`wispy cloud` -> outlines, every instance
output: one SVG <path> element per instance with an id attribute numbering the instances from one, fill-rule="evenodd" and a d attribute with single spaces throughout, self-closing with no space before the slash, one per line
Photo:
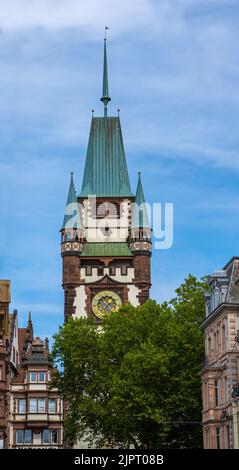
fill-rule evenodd
<path id="1" fill-rule="evenodd" d="M 0 131 L 0 211 L 1 219 L 0 246 L 1 276 L 11 278 L 13 284 L 14 306 L 29 307 L 35 310 L 40 331 L 46 331 L 48 322 L 52 333 L 56 322 L 62 318 L 57 306 L 63 305 L 61 287 L 61 263 L 59 251 L 59 231 L 65 202 L 70 171 L 75 171 L 77 189 L 81 183 L 92 108 L 96 114 L 103 114 L 100 101 L 102 74 L 102 43 L 105 22 L 110 28 L 108 46 L 109 78 L 111 98 L 110 111 L 114 115 L 119 106 L 130 175 L 133 180 L 138 169 L 144 170 L 145 196 L 151 200 L 171 201 L 175 203 L 175 239 L 173 251 L 153 254 L 153 297 L 164 299 L 171 296 L 175 287 L 188 272 L 196 271 L 200 275 L 224 263 L 224 258 L 236 251 L 237 242 L 234 234 L 237 230 L 238 200 L 239 71 L 238 62 L 239 24 L 239 6 L 237 0 L 118 0 L 91 0 L 84 2 L 77 0 L 0 0 Z"/>
<path id="2" fill-rule="evenodd" d="M 87 29 L 94 29 L 94 31 L 102 34 L 102 25 L 109 21 L 113 28 L 124 28 L 130 25 L 132 28 L 135 22 L 139 24 L 148 22 L 153 19 L 153 2 L 148 0 L 131 0 L 130 2 L 123 0 L 119 3 L 115 2 L 113 9 L 111 0 L 90 0 L 87 2 L 80 2 L 77 0 L 41 0 L 41 2 L 34 0 L 9 0 L 7 5 L 4 1 L 0 1 L 1 11 L 2 26 L 11 29 L 19 29 L 43 27 L 52 30 L 67 28 L 81 27 Z"/>

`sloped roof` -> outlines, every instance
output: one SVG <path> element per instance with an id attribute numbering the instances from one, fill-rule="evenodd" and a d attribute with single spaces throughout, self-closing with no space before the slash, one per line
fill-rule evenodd
<path id="1" fill-rule="evenodd" d="M 150 228 L 149 218 L 148 213 L 147 204 L 146 204 L 142 185 L 140 173 L 139 174 L 137 188 L 136 193 L 135 202 L 133 205 L 132 213 L 131 228 Z"/>
<path id="2" fill-rule="evenodd" d="M 63 225 L 62 224 L 62 229 L 82 229 L 82 227 L 78 206 L 75 188 L 74 184 L 73 173 L 71 173 L 71 176 L 69 188 L 67 200 L 64 216 Z"/>
<path id="3" fill-rule="evenodd" d="M 98 256 L 114 256 L 112 257 L 118 256 L 127 257 L 132 256 L 132 253 L 127 243 L 122 242 L 112 243 L 106 243 L 102 242 L 100 243 L 86 243 L 83 248 L 83 250 L 81 256 L 93 257 Z"/>
<path id="4" fill-rule="evenodd" d="M 95 195 L 99 197 L 128 197 L 132 196 L 127 166 L 119 117 L 93 117 L 92 119 L 86 160 L 83 179 L 82 188 L 80 195 L 82 197 L 88 197 L 88 195 Z"/>
<path id="5" fill-rule="evenodd" d="M 234 304 L 237 303 L 239 304 L 239 258 L 235 257 L 227 264 L 226 269 L 227 275 L 229 279 L 229 284 L 226 297 L 226 302 Z"/>

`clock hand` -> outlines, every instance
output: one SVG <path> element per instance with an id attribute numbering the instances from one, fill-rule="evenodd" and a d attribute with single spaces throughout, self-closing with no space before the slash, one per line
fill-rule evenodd
<path id="1" fill-rule="evenodd" d="M 101 307 L 105 310 L 107 309 L 107 305 L 105 301 L 101 301 L 100 303 Z"/>
<path id="2" fill-rule="evenodd" d="M 109 311 L 111 310 L 108 304 L 106 302 L 105 304 L 105 308 L 108 312 Z"/>

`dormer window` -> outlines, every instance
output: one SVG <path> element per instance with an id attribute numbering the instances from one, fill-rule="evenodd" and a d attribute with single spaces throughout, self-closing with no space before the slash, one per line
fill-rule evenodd
<path id="1" fill-rule="evenodd" d="M 208 282 L 209 284 L 211 289 L 211 293 L 206 295 L 206 304 L 207 316 L 211 313 L 221 304 L 226 301 L 227 291 L 228 291 L 229 279 L 226 271 L 224 270 L 219 270 L 215 272 L 210 276 L 209 275 Z"/>
<path id="2" fill-rule="evenodd" d="M 35 372 L 30 372 L 30 382 L 35 383 L 42 383 L 46 382 L 46 372 L 42 371 L 37 372 L 33 371 Z"/>

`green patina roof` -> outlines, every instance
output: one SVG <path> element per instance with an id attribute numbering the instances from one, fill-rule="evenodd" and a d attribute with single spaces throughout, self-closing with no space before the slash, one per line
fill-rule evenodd
<path id="1" fill-rule="evenodd" d="M 119 117 L 93 117 L 92 120 L 84 173 L 82 188 L 80 196 L 87 197 L 90 195 L 95 195 L 98 197 L 127 197 L 132 196 L 125 155 L 122 135 L 120 121 Z"/>
<path id="2" fill-rule="evenodd" d="M 76 193 L 74 184 L 73 173 L 71 173 L 71 176 L 69 189 L 67 201 L 65 210 L 63 223 L 62 228 L 63 229 L 71 228 L 80 229 L 82 228 L 79 211 L 78 212 L 78 207 Z"/>
<path id="3" fill-rule="evenodd" d="M 128 246 L 128 244 L 123 242 L 113 243 L 107 243 L 103 242 L 101 243 L 86 243 L 83 248 L 83 250 L 81 256 L 115 256 L 120 256 L 125 257 L 132 256 L 132 253 Z"/>
<path id="4" fill-rule="evenodd" d="M 107 105 L 110 100 L 111 102 L 111 98 L 109 96 L 108 77 L 107 57 L 106 44 L 106 39 L 105 37 L 104 44 L 104 58 L 103 77 L 103 85 L 102 96 L 101 100 L 104 104 L 105 108 L 105 115 L 107 115 Z"/>
<path id="5" fill-rule="evenodd" d="M 80 197 L 88 197 L 88 195 L 94 195 L 98 197 L 127 197 L 132 196 L 124 149 L 124 147 L 119 117 L 107 117 L 107 107 L 108 103 L 111 99 L 109 96 L 106 41 L 105 38 L 104 46 L 103 90 L 101 100 L 104 104 L 104 117 L 93 117 L 92 119 L 89 139 L 85 166 L 82 187 Z"/>
<path id="6" fill-rule="evenodd" d="M 141 179 L 140 173 L 139 173 L 135 202 L 133 206 L 132 215 L 131 228 L 150 228 L 150 226 L 148 214 L 147 205 L 145 202 L 144 194 Z"/>

